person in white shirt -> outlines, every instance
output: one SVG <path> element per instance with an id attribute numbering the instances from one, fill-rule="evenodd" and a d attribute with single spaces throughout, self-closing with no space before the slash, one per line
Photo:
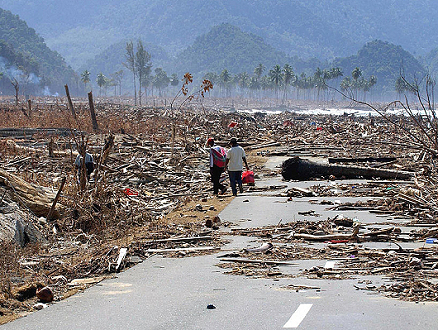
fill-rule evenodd
<path id="1" fill-rule="evenodd" d="M 246 159 L 246 155 L 244 149 L 237 144 L 237 139 L 233 137 L 230 141 L 231 147 L 228 151 L 226 158 L 225 169 L 228 169 L 229 178 L 233 196 L 237 196 L 236 181 L 239 187 L 239 192 L 242 193 L 243 191 L 242 180 L 243 162 L 245 165 L 247 170 L 250 170 Z"/>

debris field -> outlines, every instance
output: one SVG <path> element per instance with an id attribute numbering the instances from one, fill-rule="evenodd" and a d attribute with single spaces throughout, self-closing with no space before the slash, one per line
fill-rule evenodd
<path id="1" fill-rule="evenodd" d="M 36 103 L 31 112 L 5 104 L 0 106 L 0 200 L 1 276 L 0 315 L 2 323 L 75 293 L 157 253 L 172 257 L 183 257 L 218 252 L 235 235 L 253 236 L 265 243 L 259 248 L 238 251 L 220 259 L 227 273 L 263 277 L 353 278 L 363 275 L 381 275 L 391 280 L 388 285 L 376 287 L 369 283 L 358 283 L 357 289 L 374 290 L 394 298 L 412 301 L 437 300 L 438 251 L 434 242 L 438 236 L 436 190 L 437 175 L 434 155 L 381 117 L 306 115 L 293 111 L 267 113 L 261 111 L 233 112 L 195 106 L 175 113 L 166 108 L 145 108 L 106 103 L 95 105 L 99 130 L 93 129 L 86 105 L 77 105 L 74 119 L 66 103 Z M 256 174 L 256 185 L 244 188 L 248 193 L 256 194 L 268 191 L 290 203 L 301 197 L 323 197 L 350 196 L 370 198 L 357 203 L 341 204 L 323 200 L 324 206 L 340 212 L 338 217 L 323 220 L 310 210 L 306 216 L 309 220 L 248 229 L 240 228 L 217 216 L 233 197 L 228 194 L 213 197 L 209 179 L 207 137 L 214 137 L 218 144 L 225 146 L 234 135 L 247 153 L 250 166 Z M 286 169 L 271 170 L 263 165 L 271 158 L 279 156 L 291 159 L 324 159 L 324 172 L 306 172 L 301 179 L 315 181 L 309 189 L 262 185 L 263 179 L 285 176 Z M 360 209 L 400 218 L 402 222 L 364 224 L 341 215 L 345 209 Z M 333 268 L 316 267 L 293 274 L 281 271 L 278 266 L 300 259 L 324 259 L 337 260 Z M 84 181 L 73 166 L 81 147 L 93 155 L 96 166 L 90 181 Z M 366 168 L 371 178 L 356 185 L 343 183 L 344 172 L 333 172 L 331 165 L 348 167 L 360 179 L 365 175 L 356 168 Z M 395 120 L 415 134 L 423 134 L 417 123 L 407 116 L 394 116 Z M 367 248 L 367 242 L 391 242 L 391 249 Z M 402 247 L 406 243 L 418 243 L 420 247 L 412 248 Z M 389 178 L 373 177 L 377 173 L 389 173 Z"/>

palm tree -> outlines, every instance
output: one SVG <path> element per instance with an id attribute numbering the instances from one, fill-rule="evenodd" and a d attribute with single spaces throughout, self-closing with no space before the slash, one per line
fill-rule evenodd
<path id="1" fill-rule="evenodd" d="M 81 80 L 84 84 L 85 90 L 87 86 L 87 85 L 90 81 L 90 72 L 87 70 L 85 70 L 85 71 L 81 73 Z"/>
<path id="2" fill-rule="evenodd" d="M 314 75 L 313 80 L 315 88 L 316 86 L 317 92 L 317 100 L 319 100 L 320 91 L 322 90 L 325 85 L 324 79 L 326 75 L 325 72 L 318 67 L 315 72 Z"/>
<path id="3" fill-rule="evenodd" d="M 278 88 L 281 83 L 282 83 L 283 79 L 283 74 L 280 65 L 275 65 L 274 68 L 269 71 L 269 76 L 271 80 L 275 85 L 275 92 L 277 100 L 278 100 Z"/>
<path id="4" fill-rule="evenodd" d="M 105 75 L 101 72 L 100 72 L 97 77 L 96 81 L 100 89 L 99 91 L 99 95 L 101 95 L 102 86 L 103 87 L 105 87 L 108 81 Z"/>
<path id="5" fill-rule="evenodd" d="M 124 75 L 124 74 L 123 70 L 120 70 L 116 72 L 112 75 L 114 81 L 115 81 L 117 86 L 119 86 L 119 95 L 121 95 L 122 82 Z"/>
<path id="6" fill-rule="evenodd" d="M 230 93 L 229 87 L 230 81 L 231 83 L 232 78 L 230 74 L 227 69 L 224 69 L 221 73 L 219 78 L 221 83 L 221 85 L 224 89 L 225 88 L 226 93 L 226 97 L 228 97 Z"/>
<path id="7" fill-rule="evenodd" d="M 265 69 L 264 65 L 261 62 L 260 65 L 259 63 L 255 69 L 254 68 L 254 73 L 257 77 L 259 80 L 262 75 Z"/>
<path id="8" fill-rule="evenodd" d="M 251 77 L 249 82 L 248 85 L 249 88 L 251 92 L 251 97 L 253 96 L 252 91 L 259 90 L 260 88 L 260 84 L 259 80 L 255 77 Z"/>
<path id="9" fill-rule="evenodd" d="M 247 72 L 243 72 L 239 74 L 236 77 L 238 85 L 242 90 L 243 93 L 245 89 L 247 89 L 249 84 L 250 78 L 249 74 Z"/>
<path id="10" fill-rule="evenodd" d="M 163 95 L 162 94 L 162 89 L 168 86 L 170 82 L 170 78 L 168 77 L 166 72 L 161 68 L 156 68 L 155 71 L 155 75 L 153 79 L 153 84 L 159 91 L 159 96 Z"/>
<path id="11" fill-rule="evenodd" d="M 292 68 L 289 64 L 285 64 L 283 68 L 284 86 L 284 100 L 288 99 L 287 98 L 287 93 L 288 87 L 293 81 L 295 77 L 295 75 Z"/>
<path id="12" fill-rule="evenodd" d="M 359 84 L 358 79 L 362 76 L 362 72 L 359 67 L 356 67 L 352 72 L 351 74 L 353 79 L 354 79 L 354 83 L 355 97 L 357 99 L 359 87 Z"/>

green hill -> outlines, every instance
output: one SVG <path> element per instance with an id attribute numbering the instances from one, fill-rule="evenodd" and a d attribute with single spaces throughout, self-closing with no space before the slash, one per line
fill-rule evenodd
<path id="1" fill-rule="evenodd" d="M 201 76 L 207 72 L 214 72 L 219 73 L 225 69 L 234 74 L 244 72 L 252 73 L 255 67 L 261 62 L 266 68 L 270 68 L 278 64 L 282 66 L 286 63 L 290 64 L 297 70 L 304 70 L 310 67 L 316 67 L 320 62 L 309 64 L 311 61 L 304 61 L 297 58 L 292 59 L 288 57 L 282 52 L 269 45 L 260 37 L 253 34 L 243 32 L 242 30 L 229 24 L 223 24 L 214 27 L 207 33 L 198 37 L 192 45 L 177 55 L 173 65 L 173 70 L 179 73 L 190 72 L 201 75 Z"/>
<path id="2" fill-rule="evenodd" d="M 345 76 L 350 76 L 355 67 L 359 67 L 362 71 L 364 77 L 369 77 L 373 74 L 377 79 L 377 86 L 391 92 L 394 91 L 395 82 L 402 72 L 408 80 L 417 79 L 423 77 L 426 72 L 424 68 L 416 58 L 400 46 L 393 45 L 388 42 L 384 42 L 379 40 L 375 40 L 366 44 L 364 47 L 359 50 L 357 54 L 349 57 L 336 59 L 332 62 L 334 67 L 340 67 L 343 71 Z"/>
<path id="3" fill-rule="evenodd" d="M 73 86 L 74 78 L 74 71 L 67 65 L 62 57 L 57 53 L 49 49 L 42 38 L 37 35 L 34 29 L 28 27 L 26 23 L 17 16 L 8 11 L 0 9 L 0 56 L 2 60 L 0 63 L 0 71 L 3 72 L 3 80 L 17 79 L 20 83 L 27 85 L 29 92 L 34 92 L 38 90 L 47 87 L 53 92 L 63 90 L 64 84 L 69 83 Z M 9 90 L 10 84 L 2 83 L 2 89 Z"/>
<path id="4" fill-rule="evenodd" d="M 404 1 L 382 0 L 297 0 L 293 1 L 275 0 L 182 0 L 178 1 L 166 0 L 125 0 L 121 6 L 120 0 L 38 0 L 1 0 L 1 6 L 18 14 L 44 37 L 48 45 L 62 54 L 74 68 L 78 68 L 108 47 L 122 40 L 141 38 L 143 41 L 163 47 L 169 54 L 174 55 L 191 45 L 198 37 L 208 32 L 212 27 L 225 23 L 229 23 L 245 32 L 260 36 L 269 44 L 291 57 L 296 56 L 305 59 L 315 57 L 326 60 L 350 55 L 366 43 L 377 39 L 400 45 L 413 55 L 423 55 L 438 46 L 438 41 L 433 33 L 427 33 L 438 29 L 438 20 L 433 19 L 438 13 L 438 7 L 433 0 Z"/>
<path id="5" fill-rule="evenodd" d="M 79 67 L 109 46 L 127 38 L 134 40 L 140 38 L 144 41 L 163 47 L 170 54 L 174 55 L 192 44 L 198 36 L 205 34 L 213 27 L 225 23 L 230 23 L 246 32 L 258 35 L 289 56 L 297 56 L 305 58 L 316 57 L 331 57 L 348 54 L 350 50 L 357 48 L 352 40 L 344 38 L 342 31 L 332 28 L 332 22 L 322 20 L 297 1 L 267 0 L 183 0 L 179 1 L 165 0 L 126 0 L 121 7 L 119 0 L 96 0 L 92 1 L 80 0 L 73 2 L 65 0 L 42 0 L 37 2 L 28 0 L 2 0 L 2 6 L 19 14 L 37 29 L 46 39 L 51 48 L 60 52 L 75 68 Z"/>

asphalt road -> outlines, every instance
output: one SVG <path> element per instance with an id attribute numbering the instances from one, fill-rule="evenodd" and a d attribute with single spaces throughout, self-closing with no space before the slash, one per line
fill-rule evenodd
<path id="1" fill-rule="evenodd" d="M 181 259 L 151 258 L 141 264 L 122 273 L 116 279 L 106 280 L 84 292 L 20 319 L 0 327 L 0 329 L 109 329 L 252 329 L 280 329 L 284 328 L 319 329 L 436 329 L 436 304 L 424 304 L 406 303 L 361 291 L 355 290 L 353 286 L 358 280 L 309 280 L 301 278 L 275 280 L 269 279 L 255 279 L 225 274 L 215 265 L 218 261 L 216 255 Z M 300 292 L 284 289 L 290 284 L 320 287 L 320 290 L 308 290 Z M 305 261 L 295 266 L 286 266 L 296 269 L 325 261 Z M 217 308 L 211 310 L 206 307 L 211 304 Z"/>
<path id="2" fill-rule="evenodd" d="M 283 279 L 258 279 L 226 274 L 224 269 L 218 267 L 219 256 L 231 251 L 238 251 L 249 246 L 253 247 L 261 244 L 260 240 L 244 237 L 236 237 L 216 255 L 172 259 L 155 256 L 128 270 L 85 291 L 37 312 L 0 327 L 0 329 L 45 329 L 107 329 L 209 329 L 231 330 L 242 329 L 349 329 L 436 329 L 436 303 L 407 303 L 363 290 L 356 290 L 353 286 L 363 280 L 371 280 L 375 286 L 384 280 L 376 276 L 346 280 L 307 279 L 302 277 Z M 297 211 L 318 207 L 305 200 L 284 203 L 284 198 L 244 194 L 234 199 L 219 216 L 224 220 L 248 227 L 279 222 L 279 218 L 289 221 L 298 217 Z M 324 265 L 331 260 L 304 260 L 293 261 L 293 265 L 280 267 L 283 273 L 295 274 L 301 269 Z M 303 285 L 318 288 L 298 291 L 287 289 L 287 285 Z M 329 216 L 324 209 L 317 209 L 323 220 Z M 360 213 L 355 215 L 366 221 L 370 215 Z M 207 305 L 214 305 L 214 309 L 208 309 Z"/>

